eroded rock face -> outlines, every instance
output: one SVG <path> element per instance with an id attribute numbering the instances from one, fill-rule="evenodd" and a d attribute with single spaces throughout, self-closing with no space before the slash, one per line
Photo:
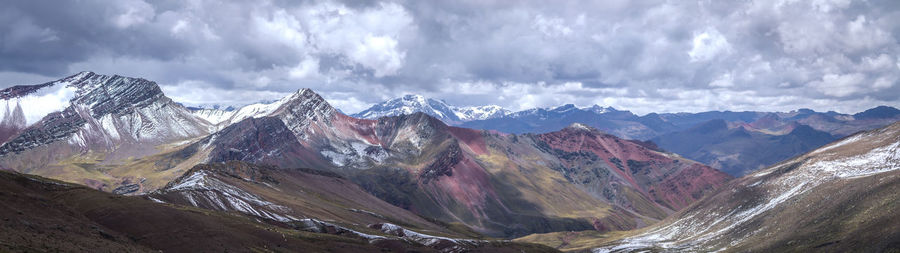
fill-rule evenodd
<path id="1" fill-rule="evenodd" d="M 422 182 L 426 184 L 442 176 L 452 176 L 453 174 L 452 168 L 463 160 L 463 154 L 458 144 L 454 143 L 439 154 L 433 163 L 428 166 L 420 172 L 419 177 Z"/>
<path id="2" fill-rule="evenodd" d="M 154 102 L 164 97 L 163 93 L 156 83 L 145 79 L 124 77 L 116 75 L 112 76 L 98 75 L 90 72 L 71 78 L 69 85 L 78 89 L 76 97 L 72 102 L 89 106 L 92 117 L 99 118 L 108 114 L 125 114 L 134 112 L 135 108 L 145 107 Z"/>
<path id="3" fill-rule="evenodd" d="M 262 118 L 249 118 L 228 127 L 206 138 L 197 145 L 209 145 L 213 148 L 209 155 L 209 162 L 224 162 L 233 160 L 267 164 L 276 164 L 283 163 L 278 159 L 287 160 L 293 159 L 289 155 L 301 145 L 296 138 L 282 121 L 273 117 L 264 117 Z"/>

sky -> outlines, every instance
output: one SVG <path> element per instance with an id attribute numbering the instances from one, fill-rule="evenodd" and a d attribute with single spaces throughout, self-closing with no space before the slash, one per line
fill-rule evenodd
<path id="1" fill-rule="evenodd" d="M 611 106 L 641 114 L 652 112 L 693 112 L 713 110 L 788 111 L 801 108 L 852 113 L 879 105 L 900 106 L 900 1 L 890 0 L 721 0 L 524 1 L 492 0 L 430 1 L 326 1 L 84 0 L 62 1 L 36 0 L 0 0 L 0 87 L 48 82 L 82 71 L 140 77 L 156 81 L 170 98 L 189 105 L 239 105 L 277 99 L 301 88 L 311 88 L 344 112 L 355 113 L 379 102 L 407 94 L 419 94 L 460 106 L 495 104 L 514 110 L 570 104 Z"/>

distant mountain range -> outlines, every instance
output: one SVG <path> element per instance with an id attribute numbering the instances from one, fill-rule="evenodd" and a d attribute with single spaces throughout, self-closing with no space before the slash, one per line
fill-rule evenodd
<path id="1" fill-rule="evenodd" d="M 585 108 L 579 108 L 572 104 L 551 108 L 538 108 L 515 112 L 496 109 L 505 113 L 485 118 L 449 118 L 444 115 L 453 115 L 453 106 L 443 102 L 418 96 L 409 95 L 376 105 L 356 115 L 363 118 L 374 118 L 387 115 L 397 115 L 421 112 L 435 116 L 449 124 L 462 127 L 512 133 L 542 133 L 555 131 L 575 123 L 584 124 L 625 139 L 651 140 L 661 148 L 710 165 L 734 176 L 740 176 L 748 172 L 771 165 L 778 161 L 801 154 L 838 138 L 860 131 L 881 127 L 900 119 L 900 110 L 886 106 L 880 106 L 852 115 L 833 112 L 817 112 L 807 109 L 800 109 L 792 112 L 716 111 L 693 113 L 651 113 L 640 117 L 630 112 L 597 105 Z M 430 107 L 421 104 L 435 104 Z"/>

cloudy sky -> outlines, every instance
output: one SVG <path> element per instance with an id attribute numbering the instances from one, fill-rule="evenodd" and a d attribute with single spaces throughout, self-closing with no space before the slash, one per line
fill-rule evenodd
<path id="1" fill-rule="evenodd" d="M 54 80 L 83 70 L 145 78 L 159 82 L 169 97 L 187 104 L 242 104 L 275 99 L 305 86 L 313 89 L 345 112 L 357 112 L 377 102 L 407 94 L 420 94 L 458 105 L 497 104 L 514 110 L 572 103 L 581 106 L 596 104 L 631 110 L 637 113 L 718 110 L 768 110 L 787 111 L 801 107 L 852 113 L 878 105 L 900 106 L 900 0 L 739 0 L 662 1 L 640 0 L 604 1 L 413 1 L 379 2 L 363 0 L 339 1 L 292 1 L 116 0 L 28 1 L 0 0 L 0 87 Z"/>

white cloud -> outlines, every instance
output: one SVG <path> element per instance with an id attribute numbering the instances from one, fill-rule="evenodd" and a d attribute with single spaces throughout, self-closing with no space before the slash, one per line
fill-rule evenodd
<path id="1" fill-rule="evenodd" d="M 693 47 L 688 53 L 692 61 L 708 61 L 713 59 L 722 54 L 730 53 L 732 50 L 731 46 L 725 37 L 715 29 L 710 29 L 696 34 L 693 39 Z"/>
<path id="2" fill-rule="evenodd" d="M 734 80 L 731 74 L 729 73 L 725 73 L 718 78 L 716 79 L 712 82 L 710 82 L 709 86 L 714 87 L 729 87 L 734 86 L 733 80 L 734 82 Z"/>
<path id="3" fill-rule="evenodd" d="M 172 26 L 170 30 L 170 33 L 174 35 L 176 35 L 185 31 L 188 25 L 188 22 L 185 20 L 178 20 L 175 25 Z"/>
<path id="4" fill-rule="evenodd" d="M 846 24 L 847 33 L 843 38 L 848 49 L 848 51 L 854 51 L 878 48 L 893 41 L 890 34 L 871 24 L 864 15 L 859 15 L 856 19 Z"/>
<path id="5" fill-rule="evenodd" d="M 396 74 L 399 69 L 403 67 L 406 52 L 400 46 L 399 39 L 415 29 L 410 16 L 402 6 L 392 3 L 382 3 L 378 7 L 364 10 L 357 10 L 349 9 L 342 5 L 324 4 L 317 5 L 299 14 L 309 28 L 311 44 L 321 53 L 334 53 L 344 55 L 352 62 L 372 70 L 376 78 Z"/>
<path id="6" fill-rule="evenodd" d="M 397 46 L 398 42 L 392 38 L 384 36 L 378 36 L 366 35 L 361 43 L 357 44 L 355 50 L 349 53 L 350 59 L 366 67 L 373 69 L 376 77 L 381 77 L 395 74 L 402 66 L 405 53 L 400 51 Z"/>
<path id="7" fill-rule="evenodd" d="M 294 67 L 290 70 L 289 75 L 291 79 L 301 79 L 314 77 L 318 75 L 319 62 L 317 58 L 312 57 L 308 57 L 301 61 L 298 65 Z"/>
<path id="8" fill-rule="evenodd" d="M 560 18 L 547 18 L 542 15 L 535 15 L 533 27 L 540 32 L 546 36 L 550 37 L 567 36 L 573 33 L 572 29 L 566 25 L 564 20 Z M 580 15 L 577 22 L 580 23 L 584 23 L 584 16 Z"/>
<path id="9" fill-rule="evenodd" d="M 858 73 L 852 73 L 850 74 L 828 74 L 822 77 L 821 81 L 810 82 L 810 85 L 814 88 L 825 94 L 830 96 L 841 97 L 847 96 L 861 91 L 864 88 L 860 86 L 865 79 L 865 75 Z"/>
<path id="10" fill-rule="evenodd" d="M 118 4 L 123 5 L 123 11 L 112 20 L 115 26 L 121 29 L 127 28 L 132 26 L 146 23 L 152 19 L 155 15 L 155 11 L 153 7 L 145 2 L 139 0 L 137 1 L 124 1 Z"/>
<path id="11" fill-rule="evenodd" d="M 218 88 L 211 84 L 200 81 L 186 81 L 171 85 L 161 85 L 161 88 L 166 95 L 176 101 L 184 104 L 190 106 L 226 105 L 224 106 L 235 105 L 237 106 L 250 104 L 262 101 L 270 101 L 279 99 L 290 94 L 290 92 L 279 92 L 263 91 L 247 89 L 224 89 Z"/>

